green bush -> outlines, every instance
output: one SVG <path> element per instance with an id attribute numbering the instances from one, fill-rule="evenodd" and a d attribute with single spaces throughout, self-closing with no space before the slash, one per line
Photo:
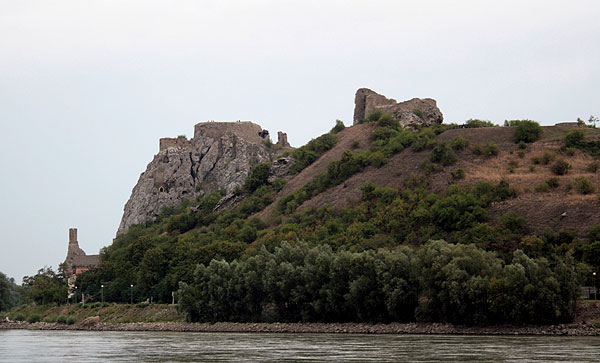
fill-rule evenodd
<path id="1" fill-rule="evenodd" d="M 68 316 L 66 320 L 66 324 L 71 325 L 75 324 L 77 321 L 78 320 L 74 317 L 72 316 Z"/>
<path id="2" fill-rule="evenodd" d="M 595 186 L 590 180 L 583 176 L 576 178 L 575 179 L 572 186 L 575 190 L 581 194 L 590 194 L 595 192 Z"/>
<path id="3" fill-rule="evenodd" d="M 452 139 L 451 143 L 451 147 L 455 150 L 462 150 L 466 148 L 469 144 L 468 140 L 463 137 L 459 135 Z"/>
<path id="4" fill-rule="evenodd" d="M 541 159 L 541 163 L 544 165 L 548 165 L 551 162 L 555 160 L 556 156 L 556 154 L 552 152 L 548 151 L 544 151 L 544 153 Z"/>
<path id="5" fill-rule="evenodd" d="M 430 157 L 430 161 L 435 163 L 439 163 L 444 166 L 448 166 L 453 164 L 457 162 L 457 157 L 453 150 L 445 143 L 441 143 L 433 148 Z"/>
<path id="6" fill-rule="evenodd" d="M 335 134 L 327 133 L 309 141 L 307 144 L 291 152 L 291 156 L 296 160 L 290 169 L 291 174 L 296 174 L 311 164 L 322 154 L 326 151 L 331 149 L 335 144 L 337 140 Z"/>
<path id="7" fill-rule="evenodd" d="M 392 115 L 386 113 L 381 115 L 377 122 L 378 127 L 383 127 L 398 128 L 399 124 L 398 120 L 394 119 Z"/>
<path id="8" fill-rule="evenodd" d="M 63 324 L 65 324 L 67 320 L 67 317 L 63 315 L 59 315 L 56 319 L 56 323 Z"/>
<path id="9" fill-rule="evenodd" d="M 452 178 L 456 180 L 460 180 L 465 178 L 465 174 L 466 174 L 464 170 L 459 168 L 455 171 L 452 171 L 451 174 Z"/>
<path id="10" fill-rule="evenodd" d="M 548 184 L 545 182 L 544 182 L 535 187 L 535 191 L 538 192 L 548 192 L 550 188 Z"/>
<path id="11" fill-rule="evenodd" d="M 419 109 L 415 109 L 412 111 L 413 113 L 414 114 L 420 118 L 423 118 L 424 116 L 424 112 Z"/>
<path id="12" fill-rule="evenodd" d="M 506 122 L 511 126 L 515 126 L 514 135 L 514 142 L 517 143 L 523 142 L 530 143 L 536 141 L 541 137 L 542 131 L 541 126 L 537 122 L 529 120 L 514 120 Z"/>
<path id="13" fill-rule="evenodd" d="M 488 157 L 495 156 L 498 154 L 499 150 L 497 144 L 496 144 L 492 142 L 486 142 L 486 143 L 482 145 L 478 144 L 473 145 L 472 150 L 473 154 L 478 155 L 482 155 Z"/>
<path id="14" fill-rule="evenodd" d="M 524 150 L 527 148 L 527 144 L 523 141 L 520 141 L 518 145 L 519 149 Z"/>
<path id="15" fill-rule="evenodd" d="M 36 323 L 40 321 L 41 321 L 42 316 L 40 314 L 34 313 L 27 318 L 27 322 L 32 323 Z"/>
<path id="16" fill-rule="evenodd" d="M 555 188 L 559 187 L 559 179 L 554 177 L 552 178 L 547 179 L 545 183 L 551 188 Z"/>
<path id="17" fill-rule="evenodd" d="M 377 168 L 379 168 L 387 163 L 387 159 L 384 154 L 380 151 L 376 151 L 374 152 L 370 152 L 367 156 L 367 162 L 371 165 Z"/>
<path id="18" fill-rule="evenodd" d="M 568 173 L 569 169 L 571 169 L 571 165 L 567 162 L 561 159 L 559 159 L 550 168 L 552 172 L 556 175 L 564 175 Z"/>
<path id="19" fill-rule="evenodd" d="M 478 128 L 491 127 L 495 127 L 497 126 L 490 121 L 475 119 L 470 119 L 465 122 L 464 128 Z"/>
<path id="20" fill-rule="evenodd" d="M 268 179 L 270 174 L 271 166 L 269 163 L 260 163 L 254 166 L 247 177 L 245 182 L 243 186 L 244 191 L 248 194 L 251 194 L 259 188 L 264 185 L 268 185 Z"/>
<path id="21" fill-rule="evenodd" d="M 575 130 L 577 131 L 572 131 L 568 133 L 565 137 L 565 147 L 570 148 L 570 147 L 574 147 L 576 148 L 582 146 L 584 143 L 584 133 L 579 130 Z"/>
<path id="22" fill-rule="evenodd" d="M 525 218 L 513 212 L 505 214 L 501 217 L 500 223 L 502 227 L 512 232 L 513 233 L 517 233 L 522 234 L 526 232 L 527 228 L 527 223 Z"/>
<path id="23" fill-rule="evenodd" d="M 336 125 L 331 129 L 330 133 L 335 134 L 339 132 L 344 129 L 345 129 L 345 125 L 344 125 L 343 121 L 340 120 L 336 120 Z"/>

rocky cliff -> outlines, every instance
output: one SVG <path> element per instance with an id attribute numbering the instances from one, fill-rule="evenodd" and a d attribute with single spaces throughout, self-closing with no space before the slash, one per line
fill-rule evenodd
<path id="1" fill-rule="evenodd" d="M 428 98 L 423 99 L 417 98 L 402 102 L 398 102 L 394 99 L 390 99 L 367 88 L 359 88 L 356 93 L 355 98 L 354 125 L 367 117 L 374 111 L 378 111 L 391 114 L 394 118 L 400 121 L 400 124 L 406 127 L 423 126 L 430 126 L 436 123 L 440 124 L 443 120 L 443 116 L 434 99 Z"/>
<path id="2" fill-rule="evenodd" d="M 205 122 L 195 125 L 194 137 L 189 140 L 182 138 L 164 138 L 160 140 L 159 150 L 140 177 L 132 192 L 131 196 L 125 205 L 124 212 L 117 234 L 125 233 L 131 225 L 143 223 L 158 216 L 164 207 L 177 205 L 185 199 L 191 199 L 213 191 L 222 190 L 229 194 L 243 184 L 251 168 L 259 162 L 270 162 L 276 150 L 289 147 L 286 133 L 280 133 L 278 143 L 273 147 L 267 147 L 268 132 L 253 122 Z"/>

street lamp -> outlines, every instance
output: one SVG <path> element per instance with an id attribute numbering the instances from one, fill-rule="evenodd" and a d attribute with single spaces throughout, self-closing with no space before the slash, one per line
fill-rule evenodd
<path id="1" fill-rule="evenodd" d="M 104 299 L 103 290 L 104 286 L 102 283 L 101 288 L 101 294 L 102 298 L 100 299 L 102 299 L 102 303 L 104 303 Z"/>
<path id="2" fill-rule="evenodd" d="M 75 301 L 74 302 L 76 305 L 77 303 L 77 286 L 74 286 L 75 291 L 73 296 Z"/>
<path id="3" fill-rule="evenodd" d="M 597 300 L 597 296 L 596 283 L 595 284 L 596 278 L 596 272 L 593 272 L 593 277 L 594 293 L 594 300 Z"/>
<path id="4" fill-rule="evenodd" d="M 131 288 L 130 293 L 131 291 L 131 305 L 133 302 L 133 286 L 135 285 L 131 284 L 130 286 Z"/>

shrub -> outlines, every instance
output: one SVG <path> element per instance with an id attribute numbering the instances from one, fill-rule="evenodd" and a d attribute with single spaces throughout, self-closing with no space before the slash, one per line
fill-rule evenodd
<path id="1" fill-rule="evenodd" d="M 424 116 L 424 112 L 419 109 L 415 109 L 412 111 L 413 113 L 414 114 L 420 118 L 423 118 Z"/>
<path id="2" fill-rule="evenodd" d="M 345 127 L 344 122 L 340 120 L 336 120 L 336 125 L 332 128 L 330 132 L 333 134 L 337 133 L 344 129 Z"/>
<path id="3" fill-rule="evenodd" d="M 519 149 L 523 150 L 527 148 L 527 144 L 524 141 L 520 141 L 518 145 Z"/>
<path id="4" fill-rule="evenodd" d="M 600 241 L 600 225 L 595 225 L 595 226 L 591 228 L 588 230 L 588 234 L 589 238 L 593 241 Z"/>
<path id="5" fill-rule="evenodd" d="M 448 166 L 453 164 L 457 161 L 457 157 L 453 150 L 445 143 L 441 143 L 435 147 L 432 151 L 430 156 L 430 160 L 435 163 L 439 163 L 444 166 Z"/>
<path id="6" fill-rule="evenodd" d="M 41 315 L 36 313 L 34 313 L 28 317 L 27 322 L 31 323 L 35 323 L 40 321 L 41 319 Z"/>
<path id="7" fill-rule="evenodd" d="M 511 212 L 502 216 L 500 222 L 501 226 L 506 229 L 511 231 L 513 233 L 517 233 L 521 234 L 526 232 L 526 227 L 527 223 L 525 218 L 513 212 Z"/>
<path id="8" fill-rule="evenodd" d="M 456 150 L 462 150 L 466 148 L 469 144 L 468 140 L 463 137 L 459 135 L 453 139 L 452 139 L 451 143 L 451 147 Z"/>
<path id="9" fill-rule="evenodd" d="M 541 126 L 537 122 L 529 120 L 511 120 L 513 121 L 508 121 L 508 125 L 515 127 L 514 136 L 514 142 L 517 143 L 523 142 L 530 143 L 536 141 L 541 137 L 542 131 Z"/>
<path id="10" fill-rule="evenodd" d="M 584 134 L 582 131 L 576 130 L 577 131 L 572 131 L 568 133 L 565 137 L 565 147 L 579 147 L 579 146 L 583 145 L 584 139 Z"/>
<path id="11" fill-rule="evenodd" d="M 374 151 L 376 152 L 372 152 L 367 155 L 367 162 L 371 165 L 378 168 L 386 164 L 388 160 L 387 159 L 384 154 L 380 151 Z"/>
<path id="12" fill-rule="evenodd" d="M 515 169 L 519 166 L 519 163 L 516 161 L 510 161 L 508 164 L 508 168 L 507 168 L 510 173 L 513 173 Z"/>
<path id="13" fill-rule="evenodd" d="M 525 154 L 525 151 L 523 150 L 519 150 L 517 153 L 518 157 L 520 158 L 524 158 Z"/>
<path id="14" fill-rule="evenodd" d="M 535 191 L 538 192 L 548 192 L 550 188 L 548 184 L 545 182 L 535 187 Z"/>
<path id="15" fill-rule="evenodd" d="M 374 111 L 370 113 L 367 118 L 368 121 L 378 121 L 381 116 L 382 116 L 382 112 L 380 111 Z"/>
<path id="16" fill-rule="evenodd" d="M 462 169 L 457 169 L 456 171 L 452 171 L 451 174 L 452 178 L 456 180 L 464 179 L 466 174 L 464 170 Z"/>
<path id="17" fill-rule="evenodd" d="M 334 146 L 337 140 L 335 135 L 330 133 L 321 135 L 317 138 L 310 141 L 305 145 L 291 152 L 291 154 L 296 161 L 295 162 L 290 169 L 291 174 L 296 174 L 314 162 L 320 155 Z"/>
<path id="18" fill-rule="evenodd" d="M 71 325 L 75 324 L 77 320 L 75 317 L 71 316 L 68 316 L 66 320 L 66 324 Z"/>
<path id="19" fill-rule="evenodd" d="M 287 184 L 287 180 L 282 178 L 275 178 L 272 183 L 273 190 L 278 191 L 279 191 Z"/>
<path id="20" fill-rule="evenodd" d="M 580 176 L 582 177 L 577 177 L 573 182 L 573 189 L 582 194 L 587 195 L 585 194 L 590 194 L 595 192 L 595 187 L 593 183 L 588 179 L 586 177 Z"/>
<path id="21" fill-rule="evenodd" d="M 352 150 L 353 149 L 356 149 L 360 147 L 360 143 L 357 141 L 353 141 L 351 145 Z"/>
<path id="22" fill-rule="evenodd" d="M 59 315 L 56 319 L 56 322 L 60 324 L 65 324 L 67 320 L 67 317 L 63 315 Z"/>
<path id="23" fill-rule="evenodd" d="M 543 165 L 547 165 L 551 162 L 555 160 L 556 154 L 552 152 L 548 151 L 544 151 L 544 153 L 541 159 L 541 162 Z"/>
<path id="24" fill-rule="evenodd" d="M 529 165 L 529 169 L 531 172 L 535 171 L 536 167 L 535 165 Z"/>
<path id="25" fill-rule="evenodd" d="M 26 318 L 24 314 L 22 313 L 17 313 L 12 320 L 19 321 L 25 321 Z"/>
<path id="26" fill-rule="evenodd" d="M 571 165 L 567 162 L 561 159 L 559 159 L 550 168 L 552 172 L 556 175 L 563 175 L 567 174 L 569 169 L 571 169 Z"/>
<path id="27" fill-rule="evenodd" d="M 395 128 L 399 127 L 399 123 L 398 120 L 394 119 L 392 115 L 385 113 L 377 120 L 377 125 L 380 127 L 388 127 Z"/>
<path id="28" fill-rule="evenodd" d="M 271 166 L 269 163 L 259 163 L 251 170 L 244 184 L 243 188 L 246 193 L 250 194 L 262 186 L 268 184 L 268 179 L 270 174 Z"/>
<path id="29" fill-rule="evenodd" d="M 545 183 L 551 188 L 555 188 L 559 187 L 559 179 L 554 177 L 552 178 L 547 179 Z"/>
<path id="30" fill-rule="evenodd" d="M 487 157 L 494 156 L 498 154 L 498 145 L 492 142 L 488 142 L 482 145 L 478 144 L 475 144 L 472 148 L 472 150 L 473 154 L 487 156 Z"/>
<path id="31" fill-rule="evenodd" d="M 490 127 L 494 127 L 497 126 L 490 121 L 475 119 L 470 119 L 465 122 L 464 127 L 467 128 L 479 128 Z"/>

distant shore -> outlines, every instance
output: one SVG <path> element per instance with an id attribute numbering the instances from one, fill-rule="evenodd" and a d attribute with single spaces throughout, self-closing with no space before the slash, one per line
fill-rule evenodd
<path id="1" fill-rule="evenodd" d="M 372 324 L 350 323 L 231 323 L 227 322 L 213 323 L 187 323 L 175 322 L 153 323 L 112 323 L 78 324 L 69 325 L 64 324 L 40 322 L 36 323 L 16 322 L 0 322 L 0 329 L 59 330 L 108 331 L 154 331 L 177 332 L 220 332 L 253 333 L 315 333 L 338 334 L 439 334 L 462 335 L 536 335 L 559 336 L 600 336 L 600 326 L 583 324 L 566 324 L 543 326 L 488 326 L 484 327 L 472 326 L 462 326 L 438 323 L 408 323 Z"/>

